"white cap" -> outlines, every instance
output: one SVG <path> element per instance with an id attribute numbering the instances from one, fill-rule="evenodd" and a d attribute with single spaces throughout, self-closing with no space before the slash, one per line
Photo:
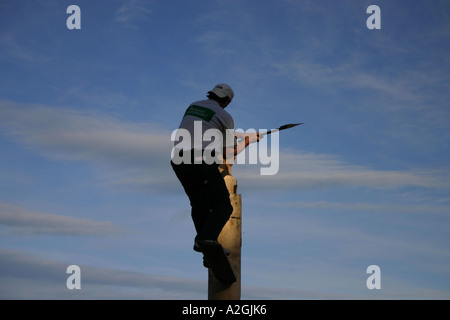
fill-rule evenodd
<path id="1" fill-rule="evenodd" d="M 218 84 L 210 91 L 207 92 L 216 94 L 219 98 L 222 98 L 229 97 L 231 101 L 232 100 L 234 96 L 234 93 L 230 86 L 229 86 L 226 84 Z"/>

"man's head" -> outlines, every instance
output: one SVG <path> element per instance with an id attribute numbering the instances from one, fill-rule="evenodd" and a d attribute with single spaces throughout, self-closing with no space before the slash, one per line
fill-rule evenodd
<path id="1" fill-rule="evenodd" d="M 208 93 L 207 97 L 212 100 L 217 101 L 224 109 L 230 103 L 234 96 L 234 93 L 230 86 L 226 84 L 218 84 L 210 91 L 208 91 Z"/>

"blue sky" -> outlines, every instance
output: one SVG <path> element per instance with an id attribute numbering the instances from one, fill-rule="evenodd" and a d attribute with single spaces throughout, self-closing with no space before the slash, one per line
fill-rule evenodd
<path id="1" fill-rule="evenodd" d="M 0 295 L 1 299 L 207 299 L 207 273 L 198 254 L 192 250 L 194 231 L 187 198 L 170 168 L 171 132 L 176 129 L 188 104 L 201 99 L 216 83 L 225 82 L 234 88 L 235 98 L 227 111 L 233 115 L 236 128 L 271 129 L 290 122 L 306 122 L 303 126 L 280 133 L 280 169 L 276 175 L 260 176 L 258 165 L 234 165 L 233 170 L 243 202 L 242 299 L 450 299 L 450 277 L 449 110 L 449 5 L 447 1 L 324 1 L 140 1 L 17 1 L 0 1 Z M 66 289 L 66 267 L 75 264 L 81 266 L 81 290 Z M 68 30 L 66 8 L 73 3 L 81 8 L 81 30 Z M 381 30 L 368 30 L 366 8 L 373 3 L 381 8 Z M 375 264 L 381 268 L 381 290 L 368 290 L 366 268 Z"/>

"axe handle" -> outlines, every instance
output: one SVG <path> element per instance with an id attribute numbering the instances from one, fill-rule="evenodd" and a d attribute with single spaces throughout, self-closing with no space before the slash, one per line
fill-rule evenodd
<path id="1" fill-rule="evenodd" d="M 261 134 L 260 136 L 268 135 L 272 133 L 272 132 L 279 131 L 279 129 L 274 129 L 270 130 L 266 132 Z"/>

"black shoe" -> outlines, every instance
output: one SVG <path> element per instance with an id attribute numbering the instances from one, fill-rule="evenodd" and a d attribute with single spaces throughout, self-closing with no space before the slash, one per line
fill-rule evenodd
<path id="1" fill-rule="evenodd" d="M 201 248 L 199 244 L 199 242 L 200 242 L 209 246 L 221 246 L 220 243 L 219 244 L 217 240 L 201 239 L 197 239 L 196 237 L 194 244 L 194 248 L 193 246 L 194 251 L 198 252 L 202 252 Z"/>
<path id="2" fill-rule="evenodd" d="M 200 247 L 197 242 L 197 239 L 194 244 L 193 249 L 194 251 L 202 253 L 200 252 L 202 252 Z M 231 252 L 229 252 L 231 251 L 225 248 L 223 248 L 224 251 L 227 256 L 229 256 Z M 213 243 L 218 243 L 220 245 L 217 241 L 213 240 L 199 240 L 202 241 L 207 241 Z"/>
<path id="3" fill-rule="evenodd" d="M 194 251 L 201 253 L 202 252 L 200 247 L 198 246 L 197 242 L 195 242 L 193 248 Z"/>

